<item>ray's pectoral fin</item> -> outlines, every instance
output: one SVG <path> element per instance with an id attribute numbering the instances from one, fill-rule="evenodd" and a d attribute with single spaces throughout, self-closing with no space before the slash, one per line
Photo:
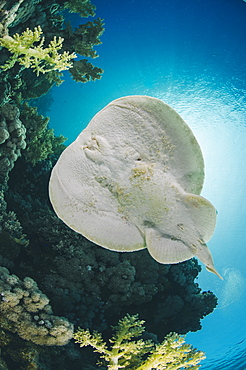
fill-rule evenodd
<path id="1" fill-rule="evenodd" d="M 216 275 L 222 280 L 224 280 L 224 279 L 213 266 L 212 268 L 207 266 L 206 265 L 206 269 L 210 272 L 214 273 Z"/>
<path id="2" fill-rule="evenodd" d="M 221 279 L 223 280 L 223 278 L 217 271 L 214 266 L 213 259 L 210 251 L 206 244 L 201 242 L 200 240 L 197 244 L 197 246 L 196 257 L 199 258 L 200 261 L 205 264 L 207 270 L 215 274 Z"/>
<path id="3" fill-rule="evenodd" d="M 196 251 L 195 256 L 203 263 L 204 263 L 208 271 L 212 272 L 218 276 L 219 278 L 223 279 L 217 271 L 214 266 L 213 259 L 210 251 L 206 244 L 211 238 L 214 232 L 215 227 L 216 223 L 216 210 L 214 207 L 207 199 L 195 194 L 190 194 L 188 193 L 183 197 L 195 228 L 198 231 L 196 236 L 200 235 L 200 239 L 194 241 L 194 246 L 196 247 Z"/>
<path id="4" fill-rule="evenodd" d="M 215 227 L 216 223 L 216 210 L 212 204 L 205 198 L 201 196 L 194 194 L 186 193 L 184 196 L 184 201 L 191 217 L 194 225 L 198 231 L 202 239 L 206 242 L 210 240 L 214 232 Z"/>
<path id="5" fill-rule="evenodd" d="M 154 259 L 160 263 L 169 264 L 178 263 L 189 259 L 195 256 L 195 249 L 190 248 L 181 241 L 171 237 L 171 236 L 162 235 L 159 231 L 153 228 L 145 228 L 145 235 L 146 245 L 150 254 Z"/>

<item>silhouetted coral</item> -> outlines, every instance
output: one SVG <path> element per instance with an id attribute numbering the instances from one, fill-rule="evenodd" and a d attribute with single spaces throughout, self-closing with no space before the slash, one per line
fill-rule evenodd
<path id="1" fill-rule="evenodd" d="M 101 78 L 104 71 L 100 68 L 93 66 L 88 60 L 84 59 L 83 59 L 79 61 L 74 61 L 72 67 L 69 71 L 72 76 L 73 79 L 77 82 L 81 82 L 85 83 L 91 80 L 94 81 Z"/>

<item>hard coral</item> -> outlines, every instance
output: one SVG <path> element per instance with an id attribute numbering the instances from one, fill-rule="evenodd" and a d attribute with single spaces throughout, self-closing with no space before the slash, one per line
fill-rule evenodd
<path id="1" fill-rule="evenodd" d="M 17 334 L 22 338 L 40 345 L 64 345 L 70 340 L 73 334 L 73 325 L 64 318 L 53 315 L 49 300 L 39 289 L 35 281 L 27 276 L 22 282 L 16 275 L 10 275 L 9 271 L 6 268 L 0 267 L 0 314 L 1 312 L 0 324 L 1 328 Z"/>
<path id="2" fill-rule="evenodd" d="M 82 347 L 89 345 L 96 349 L 95 351 L 101 353 L 101 358 L 107 363 L 107 368 L 111 370 L 126 369 L 144 370 L 159 369 L 198 369 L 200 361 L 205 358 L 204 353 L 193 348 L 189 345 L 184 343 L 184 338 L 175 333 L 170 333 L 161 344 L 156 344 L 150 340 L 138 339 L 144 331 L 144 321 L 138 320 L 138 315 L 126 315 L 118 324 L 115 328 L 115 333 L 110 341 L 110 348 L 107 347 L 100 334 L 96 332 L 92 334 L 87 330 L 79 329 L 74 335 L 75 341 Z M 147 353 L 148 357 L 146 358 Z"/>

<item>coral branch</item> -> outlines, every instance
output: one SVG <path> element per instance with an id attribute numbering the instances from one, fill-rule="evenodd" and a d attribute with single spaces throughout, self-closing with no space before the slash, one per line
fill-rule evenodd
<path id="1" fill-rule="evenodd" d="M 34 28 L 34 32 L 27 28 L 22 34 L 16 34 L 12 37 L 8 35 L 3 36 L 0 40 L 0 46 L 7 48 L 9 52 L 13 54 L 1 68 L 6 71 L 14 66 L 16 62 L 25 67 L 26 68 L 33 68 L 37 75 L 55 70 L 61 71 L 69 69 L 72 65 L 70 60 L 76 58 L 76 53 L 69 54 L 68 52 L 59 53 L 58 51 L 62 48 L 63 38 L 59 37 L 55 37 L 46 48 L 43 47 L 45 39 L 41 36 L 43 32 L 40 26 Z M 36 45 L 33 43 L 39 43 Z"/>
<path id="2" fill-rule="evenodd" d="M 191 369 L 196 370 L 200 368 L 199 364 L 201 360 L 205 358 L 204 353 L 185 343 L 185 338 L 175 333 L 170 333 L 162 343 L 156 345 L 150 340 L 144 340 L 142 339 L 132 340 L 140 337 L 144 330 L 144 321 L 138 320 L 138 315 L 126 315 L 118 324 L 115 328 L 115 333 L 110 340 L 111 348 L 107 349 L 106 344 L 103 340 L 101 334 L 95 332 L 92 334 L 87 330 L 79 329 L 74 335 L 75 342 L 80 344 L 80 348 L 89 345 L 93 347 L 95 351 L 101 353 L 101 357 L 106 362 L 108 370 L 117 370 L 122 368 L 139 370 L 166 369 L 174 370 L 183 369 Z"/>

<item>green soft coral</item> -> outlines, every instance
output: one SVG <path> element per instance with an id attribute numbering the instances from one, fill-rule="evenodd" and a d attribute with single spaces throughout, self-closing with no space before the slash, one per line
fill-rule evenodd
<path id="1" fill-rule="evenodd" d="M 195 370 L 200 368 L 199 362 L 206 357 L 203 352 L 197 350 L 191 346 L 185 343 L 185 338 L 175 333 L 169 333 L 162 343 L 156 344 L 150 340 L 137 339 L 144 331 L 144 321 L 138 319 L 138 315 L 126 315 L 118 324 L 115 328 L 115 333 L 110 340 L 110 348 L 108 348 L 100 333 L 95 332 L 92 334 L 87 330 L 79 329 L 74 335 L 75 342 L 80 344 L 80 347 L 88 346 L 92 346 L 95 350 L 101 354 L 101 358 L 105 361 L 109 370 L 128 369 L 136 370 L 167 369 L 173 370 L 184 369 L 191 369 Z"/>
<path id="2" fill-rule="evenodd" d="M 5 70 L 12 68 L 15 64 L 17 62 L 26 68 L 33 68 L 37 75 L 55 70 L 61 71 L 66 70 L 72 67 L 71 59 L 76 57 L 76 53 L 69 54 L 66 50 L 62 53 L 59 52 L 62 47 L 63 38 L 59 37 L 55 37 L 44 49 L 45 38 L 41 36 L 43 32 L 40 26 L 34 28 L 34 31 L 27 28 L 21 35 L 17 33 L 12 36 L 6 35 L 0 38 L 0 46 L 7 48 L 9 52 L 13 54 L 1 68 Z"/>

